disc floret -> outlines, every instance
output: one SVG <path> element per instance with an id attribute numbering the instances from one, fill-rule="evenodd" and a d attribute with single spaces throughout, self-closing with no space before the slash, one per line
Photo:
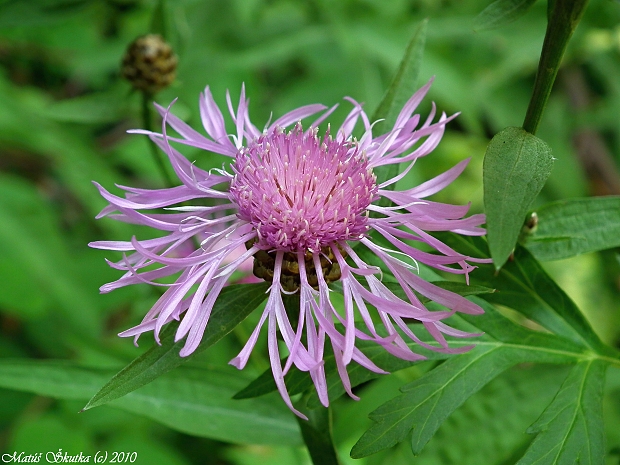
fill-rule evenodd
<path id="1" fill-rule="evenodd" d="M 369 166 L 366 156 L 354 140 L 333 140 L 328 129 L 322 139 L 318 133 L 318 127 L 303 131 L 301 123 L 297 123 L 289 133 L 278 127 L 258 138 L 239 150 L 233 165 L 234 177 L 230 186 L 231 200 L 238 205 L 238 217 L 254 225 L 258 235 L 258 246 L 264 249 L 273 249 L 291 252 L 305 251 L 316 252 L 334 242 L 361 239 L 369 231 L 367 207 L 377 198 L 376 178 Z"/>

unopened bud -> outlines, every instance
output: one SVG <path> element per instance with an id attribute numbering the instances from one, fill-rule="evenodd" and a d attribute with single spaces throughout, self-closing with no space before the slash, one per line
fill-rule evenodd
<path id="1" fill-rule="evenodd" d="M 149 34 L 138 38 L 130 44 L 123 58 L 122 67 L 122 76 L 130 81 L 134 88 L 153 94 L 169 85 L 174 81 L 177 64 L 177 58 L 169 44 L 159 35 Z"/>

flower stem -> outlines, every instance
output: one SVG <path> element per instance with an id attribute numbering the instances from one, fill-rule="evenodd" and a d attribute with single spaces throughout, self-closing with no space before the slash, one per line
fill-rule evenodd
<path id="1" fill-rule="evenodd" d="M 320 407 L 313 409 L 305 408 L 304 413 L 308 416 L 308 421 L 297 418 L 301 431 L 304 442 L 307 447 L 314 465 L 340 465 L 336 451 L 333 443 L 332 432 L 332 416 L 330 407 Z"/>
<path id="2" fill-rule="evenodd" d="M 168 188 L 169 187 L 175 187 L 171 177 L 166 168 L 165 160 L 161 151 L 156 146 L 154 142 L 149 139 L 148 143 L 150 148 L 151 154 Z M 146 92 L 142 92 L 142 116 L 144 128 L 149 131 L 153 131 L 153 125 L 152 121 L 150 104 L 152 100 L 153 96 L 151 93 Z"/>
<path id="3" fill-rule="evenodd" d="M 564 53 L 569 40 L 576 28 L 589 0 L 549 0 L 548 7 L 548 23 L 532 95 L 523 124 L 523 129 L 532 134 L 536 133 L 539 124 L 559 68 Z"/>
<path id="4" fill-rule="evenodd" d="M 304 442 L 309 452 L 314 465 L 340 465 L 336 451 L 333 443 L 332 432 L 332 421 L 331 408 L 320 406 L 314 409 L 307 407 L 307 403 L 309 396 L 308 390 L 304 395 L 297 403 L 296 407 L 308 417 L 308 421 L 302 419 L 297 417 Z M 287 315 L 293 327 L 298 324 L 300 309 L 300 295 L 298 291 L 295 294 L 283 294 L 283 301 Z"/>

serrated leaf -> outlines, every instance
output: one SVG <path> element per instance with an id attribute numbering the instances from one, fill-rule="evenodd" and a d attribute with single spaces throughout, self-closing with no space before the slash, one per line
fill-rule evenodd
<path id="1" fill-rule="evenodd" d="M 487 234 L 491 255 L 497 270 L 505 263 L 515 246 L 526 214 L 531 204 L 542 188 L 551 171 L 553 160 L 550 148 L 545 142 L 520 128 L 508 127 L 494 136 L 486 150 L 483 166 L 484 200 L 487 224 Z"/>
<path id="2" fill-rule="evenodd" d="M 556 260 L 570 257 L 585 253 L 597 251 L 620 246 L 620 197 L 615 196 L 607 197 L 585 198 L 558 201 L 542 206 L 536 210 L 537 224 L 531 233 L 525 236 L 524 245 L 540 260 Z"/>
<path id="3" fill-rule="evenodd" d="M 232 285 L 224 288 L 217 299 L 200 345 L 191 356 L 183 358 L 178 355 L 185 341 L 174 342 L 174 336 L 176 329 L 176 325 L 170 324 L 161 335 L 161 345 L 156 345 L 139 357 L 118 373 L 90 399 L 84 410 L 109 402 L 145 385 L 170 370 L 178 366 L 212 345 L 227 334 L 259 305 L 266 299 L 267 283 Z"/>
<path id="4" fill-rule="evenodd" d="M 514 21 L 523 16 L 537 0 L 497 0 L 488 6 L 478 15 L 474 19 L 474 30 L 479 31 L 488 30 L 502 26 Z"/>
<path id="5" fill-rule="evenodd" d="M 277 397 L 237 401 L 231 399 L 232 394 L 246 382 L 242 378 L 221 372 L 182 368 L 170 376 L 160 377 L 151 384 L 112 402 L 110 406 L 150 418 L 172 428 L 189 434 L 237 443 L 300 445 L 301 441 L 297 424 L 288 410 Z M 0 360 L 0 387 L 61 399 L 84 400 L 111 375 L 109 370 L 86 368 L 64 361 Z"/>
<path id="6" fill-rule="evenodd" d="M 449 359 L 441 365 L 414 382 L 402 388 L 403 394 L 387 402 L 371 413 L 370 418 L 377 422 L 365 433 L 352 450 L 351 457 L 358 458 L 367 456 L 394 445 L 404 439 L 413 428 L 412 445 L 414 454 L 418 454 L 446 418 L 473 394 L 506 369 L 518 363 L 530 362 L 547 363 L 571 363 L 583 357 L 583 349 L 570 341 L 552 335 L 530 331 L 511 322 L 494 310 L 492 306 L 481 302 L 486 314 L 474 317 L 463 316 L 469 323 L 478 326 L 486 332 L 472 351 Z"/>
<path id="7" fill-rule="evenodd" d="M 534 424 L 528 429 L 528 433 L 539 433 L 517 465 L 573 465 L 577 462 L 581 465 L 604 465 L 605 459 L 602 401 L 607 364 L 600 360 L 587 360 L 576 364 L 568 375 L 554 399 Z"/>

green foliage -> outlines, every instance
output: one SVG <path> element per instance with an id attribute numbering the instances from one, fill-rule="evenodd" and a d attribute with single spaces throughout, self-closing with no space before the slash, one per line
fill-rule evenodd
<path id="1" fill-rule="evenodd" d="M 516 310 L 528 318 L 550 331 L 573 341 L 583 346 L 602 353 L 614 352 L 611 348 L 607 347 L 594 332 L 581 311 L 564 291 L 550 278 L 538 262 L 524 249 L 520 247 L 515 252 L 514 259 L 495 277 L 491 278 L 490 273 L 486 273 L 486 278 L 497 286 L 498 292 L 484 296 L 488 301 L 507 306 Z M 485 279 L 484 275 L 480 278 Z"/>
<path id="2" fill-rule="evenodd" d="M 313 462 L 328 465 L 339 465 L 338 455 L 335 449 L 332 436 L 332 414 L 331 410 L 324 408 L 307 409 L 301 406 L 302 410 L 307 417 L 307 421 L 298 417 L 297 420 L 306 446 Z"/>
<path id="3" fill-rule="evenodd" d="M 468 319 L 477 326 L 469 329 L 485 331 L 485 336 L 477 341 L 476 348 L 461 356 L 453 357 L 421 378 L 401 388 L 404 393 L 371 413 L 371 418 L 378 423 L 366 432 L 352 450 L 352 457 L 367 456 L 402 441 L 413 428 L 412 446 L 414 454 L 418 454 L 447 417 L 473 394 L 506 369 L 519 363 L 533 362 L 542 363 L 570 363 L 581 359 L 585 355 L 582 348 L 562 338 L 531 331 L 517 325 L 494 311 L 490 305 L 484 305 L 485 315 Z"/>
<path id="4" fill-rule="evenodd" d="M 597 252 L 618 246 L 618 194 L 620 75 L 617 38 L 620 13 L 617 2 L 594 0 L 584 14 L 586 1 L 482 0 L 466 2 L 347 0 L 313 2 L 242 0 L 228 2 L 160 1 L 33 0 L 0 2 L 0 283 L 0 450 L 138 451 L 138 464 L 187 465 L 202 464 L 309 463 L 299 426 L 277 394 L 261 338 L 245 371 L 222 371 L 246 341 L 259 316 L 251 313 L 264 300 L 265 284 L 224 289 L 201 346 L 201 354 L 182 367 L 172 325 L 162 332 L 162 344 L 143 351 L 115 334 L 138 323 L 160 294 L 146 285 L 98 296 L 97 287 L 120 277 L 103 262 L 120 256 L 86 248 L 88 241 L 153 237 L 151 232 L 131 224 L 93 219 L 105 204 L 92 184 L 93 179 L 113 191 L 116 184 L 155 188 L 163 185 L 144 137 L 124 135 L 127 129 L 140 127 L 140 98 L 118 74 L 125 47 L 137 36 L 153 30 L 166 33 L 180 59 L 176 83 L 155 97 L 164 107 L 178 97 L 173 111 L 197 129 L 201 126 L 196 98 L 208 83 L 222 109 L 227 88 L 235 101 L 242 81 L 252 102 L 251 116 L 257 127 L 293 108 L 310 103 L 340 104 L 332 119 L 336 122 L 351 109 L 341 98 L 348 94 L 387 120 L 372 127 L 376 135 L 392 123 L 401 106 L 422 83 L 435 76 L 429 95 L 446 114 L 460 113 L 431 157 L 420 160 L 397 187 L 414 187 L 470 156 L 473 160 L 460 178 L 435 197 L 440 201 L 472 205 L 472 212 L 487 212 L 491 255 L 499 269 L 484 264 L 469 274 L 469 286 L 422 267 L 421 276 L 446 289 L 484 301 L 485 315 L 453 318 L 455 327 L 486 334 L 472 340 L 449 339 L 450 347 L 477 346 L 463 355 L 443 354 L 408 345 L 429 358 L 421 364 L 402 361 L 369 342 L 358 346 L 370 359 L 393 375 L 379 375 L 352 363 L 349 373 L 359 404 L 346 397 L 331 352 L 324 355 L 332 412 L 323 411 L 308 374 L 291 368 L 285 383 L 314 422 L 315 451 L 335 449 L 342 460 L 356 442 L 354 455 L 376 454 L 354 461 L 361 464 L 492 465 L 563 463 L 611 464 L 620 445 L 617 370 L 610 370 L 604 387 L 606 367 L 619 367 L 617 347 L 620 336 L 616 301 L 591 295 L 601 289 L 614 297 L 620 271 L 613 254 Z M 460 253 L 489 257 L 485 240 L 449 234 L 436 235 Z M 561 275 L 539 263 L 586 253 L 598 255 Z M 183 153 L 201 168 L 220 168 L 227 160 L 183 147 Z M 521 231 L 528 210 L 538 213 L 538 226 Z M 383 265 L 383 282 L 396 293 L 400 289 Z M 433 340 L 419 324 L 409 326 L 426 343 Z M 101 407 L 77 414 L 87 401 Z M 540 139 L 513 127 L 522 123 Z M 485 159 L 482 179 L 482 153 L 495 133 Z M 330 444 L 329 429 L 332 420 L 337 440 Z M 551 148 L 556 159 L 550 176 Z"/>
<path id="5" fill-rule="evenodd" d="M 620 246 L 620 198 L 616 196 L 609 196 L 556 201 L 536 209 L 537 224 L 533 230 L 525 235 L 523 243 L 539 260 L 555 260 Z"/>
<path id="6" fill-rule="evenodd" d="M 474 30 L 481 31 L 496 28 L 507 24 L 518 19 L 526 13 L 530 7 L 534 4 L 536 0 L 496 0 L 481 12 L 474 20 Z"/>
<path id="7" fill-rule="evenodd" d="M 401 62 L 397 71 L 373 116 L 373 121 L 383 120 L 375 125 L 376 130 L 385 132 L 394 126 L 399 113 L 405 103 L 418 89 L 418 82 L 427 32 L 427 20 L 423 20 L 411 38 Z M 397 175 L 399 168 L 397 163 L 376 168 L 377 183 L 381 183 Z M 390 205 L 388 199 L 380 199 L 383 206 Z M 394 189 L 396 184 L 391 184 L 387 189 Z"/>
<path id="8" fill-rule="evenodd" d="M 365 433 L 352 450 L 352 457 L 363 457 L 392 446 L 401 441 L 413 430 L 412 447 L 414 454 L 418 454 L 448 416 L 472 395 L 504 370 L 519 363 L 572 363 L 576 364 L 553 401 L 529 431 L 536 432 L 543 431 L 532 444 L 521 463 L 533 463 L 553 457 L 571 461 L 576 456 L 583 456 L 584 463 L 600 463 L 604 454 L 602 446 L 602 387 L 604 383 L 604 372 L 609 363 L 618 364 L 619 358 L 616 351 L 601 342 L 570 298 L 554 283 L 530 254 L 524 248 L 517 248 L 514 257 L 496 274 L 491 267 L 485 267 L 476 275 L 481 282 L 494 288 L 497 292 L 481 295 L 484 299 L 516 310 L 552 332 L 547 334 L 529 330 L 510 322 L 488 305 L 484 305 L 485 315 L 475 317 L 465 316 L 466 321 L 476 327 L 465 329 L 482 332 L 486 334 L 476 343 L 476 348 L 464 355 L 453 357 L 412 383 L 401 388 L 403 394 L 382 405 L 369 415 L 376 423 Z M 485 256 L 486 245 L 482 239 L 445 234 L 441 239 L 462 250 L 480 256 Z M 554 421 L 558 411 L 567 416 Z"/>
<path id="9" fill-rule="evenodd" d="M 96 297 L 85 292 L 79 273 L 73 265 L 72 255 L 58 228 L 58 220 L 51 207 L 32 186 L 20 179 L 5 174 L 0 176 L 0 197 L 5 201 L 0 204 L 0 222 L 4 225 L 0 229 L 0 268 L 7 271 L 6 291 L 2 292 L 0 301 L 8 311 L 30 318 L 39 318 L 56 307 L 63 315 L 65 324 L 81 332 L 86 337 L 94 338 L 100 330 L 102 321 Z M 32 293 L 30 289 L 33 285 L 42 290 L 42 293 Z M 21 263 L 18 268 L 13 265 L 17 262 Z"/>
<path id="10" fill-rule="evenodd" d="M 606 364 L 599 360 L 586 360 L 575 365 L 562 385 L 556 396 L 539 418 L 528 430 L 529 433 L 539 433 L 524 456 L 516 465 L 543 464 L 574 464 L 577 460 L 579 464 L 600 465 L 604 463 L 604 445 L 602 399 L 605 376 Z"/>
<path id="11" fill-rule="evenodd" d="M 553 161 L 550 148 L 545 142 L 520 128 L 512 127 L 503 130 L 492 138 L 485 154 L 483 171 L 485 211 L 487 216 L 487 231 L 491 253 L 496 269 L 500 269 L 508 258 L 516 243 L 529 207 L 543 187 L 551 172 Z"/>
<path id="12" fill-rule="evenodd" d="M 189 434 L 237 443 L 298 445 L 300 441 L 298 426 L 277 397 L 240 401 L 231 400 L 231 395 L 243 385 L 244 380 L 228 373 L 194 369 L 178 369 L 173 376 L 158 377 L 156 381 L 115 401 L 113 407 L 150 418 L 170 427 Z M 86 400 L 110 375 L 110 371 L 78 367 L 70 363 L 36 361 L 0 360 L 0 386 L 60 399 Z"/>
<path id="13" fill-rule="evenodd" d="M 160 339 L 160 344 L 154 346 L 148 351 L 133 361 L 117 374 L 93 396 L 84 408 L 86 410 L 106 403 L 123 396 L 147 384 L 172 369 L 177 367 L 212 345 L 231 331 L 265 300 L 267 287 L 265 283 L 250 285 L 233 285 L 223 289 L 213 308 L 209 323 L 206 329 L 199 348 L 190 356 L 185 358 L 180 357 L 179 353 L 186 341 L 175 342 L 175 335 L 178 325 L 170 325 L 164 330 Z"/>
<path id="14" fill-rule="evenodd" d="M 428 20 L 423 20 L 416 30 L 411 38 L 399 67 L 392 81 L 374 114 L 372 120 L 375 121 L 382 119 L 383 121 L 377 124 L 377 131 L 384 132 L 393 126 L 403 106 L 419 88 L 418 84 L 426 39 Z"/>
<path id="15" fill-rule="evenodd" d="M 398 371 L 414 364 L 392 356 L 376 344 L 360 341 L 358 347 L 369 359 L 388 372 Z M 235 394 L 235 398 L 240 399 L 250 398 L 263 395 L 277 390 L 270 368 L 250 383 L 242 390 Z M 331 402 L 346 393 L 341 383 L 333 354 L 329 352 L 324 356 L 329 398 Z M 312 386 L 312 382 L 308 374 L 293 368 L 285 378 L 290 393 L 297 394 L 304 392 Z M 493 290 L 483 286 L 466 286 L 461 283 L 444 281 L 435 281 L 434 284 L 462 295 L 479 295 L 493 292 Z M 352 385 L 356 386 L 376 378 L 377 374 L 367 370 L 359 365 L 355 364 L 348 369 Z M 419 347 L 415 342 L 411 341 L 407 344 L 415 352 L 423 354 L 428 360 L 440 360 L 446 358 L 446 355 Z M 433 342 L 434 340 L 428 333 L 417 325 L 412 325 L 411 329 L 423 342 Z M 319 408 L 320 402 L 317 395 L 313 391 L 308 400 L 308 405 L 312 408 Z M 402 288 L 387 282 L 386 287 L 393 291 L 402 293 Z M 405 298 L 404 294 L 399 296 Z"/>
<path id="16" fill-rule="evenodd" d="M 522 364 L 509 369 L 483 387 L 447 418 L 416 460 L 421 465 L 438 465 L 444 463 L 458 463 L 462 465 L 492 465 L 513 464 L 520 458 L 531 441 L 531 437 L 523 433 L 551 401 L 565 377 L 570 367 L 562 365 L 533 364 Z M 451 444 L 449 448 L 442 447 L 447 443 Z"/>
<path id="17" fill-rule="evenodd" d="M 95 93 L 64 100 L 50 104 L 44 111 L 43 114 L 51 119 L 56 121 L 89 124 L 112 123 L 117 121 L 122 115 L 124 110 L 118 101 L 124 96 L 116 88 L 108 92 Z"/>

